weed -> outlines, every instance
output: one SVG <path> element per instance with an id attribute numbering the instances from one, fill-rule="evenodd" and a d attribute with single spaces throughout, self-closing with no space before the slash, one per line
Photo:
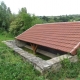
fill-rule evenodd
<path id="1" fill-rule="evenodd" d="M 61 61 L 62 67 L 62 68 L 67 69 L 71 67 L 71 63 L 69 59 L 67 58 Z"/>
<path id="2" fill-rule="evenodd" d="M 78 67 L 77 63 L 73 63 L 69 61 L 71 60 L 67 59 L 63 59 L 65 60 L 61 61 L 62 67 L 63 68 L 65 72 L 65 76 L 68 78 L 74 78 L 78 76 L 79 72 L 77 67 Z"/>

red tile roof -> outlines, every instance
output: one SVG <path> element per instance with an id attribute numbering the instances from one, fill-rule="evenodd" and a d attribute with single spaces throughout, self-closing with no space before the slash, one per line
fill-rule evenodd
<path id="1" fill-rule="evenodd" d="M 68 52 L 74 55 L 75 53 L 76 55 L 76 49 L 80 47 L 80 22 L 60 22 L 58 23 L 43 24 L 39 24 L 35 25 L 21 34 L 16 37 L 16 39 L 32 43 L 44 46 L 55 49 L 60 50 L 66 52 Z"/>

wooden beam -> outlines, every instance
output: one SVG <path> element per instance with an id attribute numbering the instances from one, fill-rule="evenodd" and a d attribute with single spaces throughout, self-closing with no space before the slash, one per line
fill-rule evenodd
<path id="1" fill-rule="evenodd" d="M 37 46 L 39 45 L 33 44 L 31 42 L 32 51 L 33 49 L 34 54 L 36 54 Z"/>

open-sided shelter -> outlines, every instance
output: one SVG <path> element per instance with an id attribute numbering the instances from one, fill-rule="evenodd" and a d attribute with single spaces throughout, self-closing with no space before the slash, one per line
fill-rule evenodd
<path id="1" fill-rule="evenodd" d="M 37 46 L 41 46 L 45 48 L 43 49 L 50 48 L 51 50 L 55 49 L 54 50 L 62 51 L 61 52 L 69 53 L 73 55 L 75 55 L 77 53 L 77 49 L 80 48 L 80 22 L 59 22 L 57 23 L 53 23 L 41 24 L 37 24 L 33 26 L 27 30 L 25 31 L 21 34 L 16 37 L 16 40 L 24 42 L 29 43 L 34 51 L 37 51 L 35 50 L 39 47 Z"/>

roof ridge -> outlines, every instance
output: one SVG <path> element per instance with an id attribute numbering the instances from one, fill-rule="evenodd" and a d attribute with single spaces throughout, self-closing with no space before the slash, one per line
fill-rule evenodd
<path id="1" fill-rule="evenodd" d="M 56 24 L 63 23 L 61 24 L 68 23 L 75 23 L 80 22 L 80 21 L 75 21 L 71 22 L 59 22 L 47 23 L 37 24 L 35 25 L 40 25 L 51 24 Z"/>

